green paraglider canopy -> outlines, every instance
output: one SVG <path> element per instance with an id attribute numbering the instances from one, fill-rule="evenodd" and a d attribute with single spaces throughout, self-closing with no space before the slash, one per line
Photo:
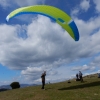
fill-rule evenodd
<path id="1" fill-rule="evenodd" d="M 19 8 L 11 12 L 6 18 L 7 22 L 12 18 L 19 15 L 24 14 L 40 14 L 48 17 L 53 19 L 53 21 L 54 19 L 56 23 L 57 22 L 61 27 L 65 29 L 74 40 L 77 41 L 79 40 L 79 34 L 78 29 L 75 23 L 68 14 L 67 14 L 63 11 L 55 7 L 46 5 L 36 5 L 34 6 L 30 6 Z"/>

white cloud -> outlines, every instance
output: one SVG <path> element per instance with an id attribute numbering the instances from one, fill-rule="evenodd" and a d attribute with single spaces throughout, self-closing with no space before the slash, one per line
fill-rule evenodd
<path id="1" fill-rule="evenodd" d="M 40 4 L 44 4 L 45 0 L 24 0 L 24 3 L 23 0 L 12 0 L 14 1 L 10 0 L 0 0 L 0 5 L 5 8 L 8 7 L 14 7 L 11 5 L 19 6 L 19 7 L 33 5 Z"/>
<path id="2" fill-rule="evenodd" d="M 73 16 L 77 16 L 79 12 L 79 9 L 77 8 L 75 8 L 71 13 L 72 18 Z"/>
<path id="3" fill-rule="evenodd" d="M 51 75 L 55 75 L 54 81 L 57 77 L 56 75 L 60 75 L 58 74 L 60 73 L 55 71 L 50 73 L 50 70 L 57 67 L 72 63 L 73 61 L 78 60 L 81 58 L 86 58 L 91 56 L 99 52 L 100 51 L 100 47 L 99 43 L 100 37 L 99 33 L 100 33 L 99 29 L 100 23 L 99 24 L 100 17 L 90 19 L 89 21 L 84 21 L 76 18 L 74 19 L 79 30 L 80 36 L 80 40 L 77 42 L 74 41 L 58 24 L 51 22 L 49 18 L 41 16 L 37 16 L 39 17 L 36 19 L 31 23 L 27 26 L 23 25 L 22 26 L 18 25 L 14 26 L 8 25 L 2 24 L 4 25 L 0 25 L 1 38 L 0 39 L 0 63 L 12 69 L 18 69 L 22 70 L 22 75 L 25 75 L 27 79 L 38 81 L 40 80 L 40 75 L 41 71 L 45 69 L 49 72 L 48 78 L 49 81 L 51 77 L 49 77 Z M 18 35 L 19 33 L 21 35 L 24 31 L 25 30 L 27 37 L 28 38 L 24 39 L 20 37 L 20 39 Z M 84 66 L 80 69 L 85 70 L 93 70 L 88 66 Z M 32 67 L 29 71 L 28 66 L 32 66 Z M 33 78 L 33 74 L 34 72 L 34 76 Z M 92 67 L 93 69 L 95 68 L 93 67 Z M 7 31 L 4 30 L 6 29 Z M 91 34 L 92 32 L 92 36 Z"/>
<path id="4" fill-rule="evenodd" d="M 28 37 L 27 39 L 23 39 L 18 37 L 18 34 L 22 28 L 22 27 L 18 25 L 16 26 L 12 26 L 2 25 L 0 26 L 1 36 L 2 37 L 0 41 L 1 45 L 0 49 L 1 48 L 2 48 L 0 52 L 2 56 L 1 55 L 0 61 L 2 64 L 11 68 L 18 69 L 22 69 L 30 65 L 31 64 L 35 66 L 40 66 L 42 64 L 46 63 L 46 65 L 53 61 L 54 60 L 59 60 L 59 58 L 58 56 L 62 55 L 62 53 L 63 47 L 65 45 L 66 41 L 65 38 L 68 37 L 66 36 L 71 37 L 66 34 L 67 33 L 63 31 L 59 25 L 55 23 L 51 23 L 49 19 L 45 17 L 39 17 L 39 19 L 35 21 L 28 26 L 26 30 L 27 32 Z M 62 48 L 59 48 L 59 45 L 63 43 Z M 5 29 L 7 29 L 8 30 L 6 34 L 5 33 Z M 56 48 L 58 48 L 58 52 L 56 52 Z M 38 63 L 34 63 L 34 61 L 36 62 Z M 70 40 L 70 39 L 71 38 L 67 39 Z M 60 51 L 61 53 L 61 54 L 59 53 Z M 64 51 L 66 51 L 65 49 Z M 52 27 L 49 27 L 50 26 Z M 61 33 L 63 34 L 60 34 Z"/>
<path id="5" fill-rule="evenodd" d="M 44 68 L 44 66 L 40 67 L 34 67 L 30 66 L 32 67 L 28 67 L 24 70 L 22 70 L 21 75 L 22 73 L 22 77 L 23 75 L 26 81 L 27 80 L 30 82 L 30 80 L 34 80 L 32 81 L 31 82 L 32 83 L 34 81 L 34 83 L 39 83 L 37 84 L 41 83 L 41 75 L 45 70 L 47 72 L 46 75 L 47 73 L 46 78 L 46 82 L 47 84 L 50 80 L 51 82 L 51 78 L 49 77 L 53 77 L 52 80 L 53 80 L 57 79 L 53 76 L 55 76 L 59 73 L 58 72 L 53 70 L 50 68 L 43 70 Z"/>
<path id="6" fill-rule="evenodd" d="M 4 7 L 5 8 L 9 6 L 10 6 L 10 4 L 9 2 L 8 4 L 9 0 L 0 0 L 0 5 Z"/>
<path id="7" fill-rule="evenodd" d="M 97 12 L 100 12 L 100 0 L 93 0 L 94 4 L 95 2 Z"/>
<path id="8" fill-rule="evenodd" d="M 72 73 L 71 68 L 69 70 L 68 64 L 74 63 L 72 62 L 74 61 L 78 61 L 81 59 L 90 57 L 100 52 L 100 42 L 99 44 L 100 38 L 100 17 L 92 17 L 87 21 L 82 20 L 77 18 L 77 15 L 84 11 L 88 11 L 90 7 L 90 0 L 81 0 L 83 1 L 79 4 L 74 9 L 71 14 L 79 30 L 80 36 L 80 40 L 77 42 L 73 41 L 73 40 L 58 24 L 51 22 L 49 18 L 41 16 L 39 16 L 35 19 L 28 25 L 15 25 L 11 25 L 1 24 L 0 27 L 0 63 L 5 66 L 9 67 L 11 69 L 17 69 L 21 70 L 21 76 L 15 77 L 11 80 L 9 81 L 5 81 L 5 84 L 9 82 L 11 83 L 12 81 L 16 80 L 20 81 L 24 83 L 28 81 L 30 83 L 34 81 L 34 82 L 38 83 L 42 82 L 40 77 L 43 70 L 46 70 L 47 72 L 46 80 L 49 82 L 49 81 L 56 82 L 64 80 L 68 78 L 69 77 L 73 77 L 75 71 L 80 70 L 85 72 L 86 71 L 95 71 L 93 70 L 100 66 L 99 60 L 100 58 L 99 56 L 97 57 L 87 65 L 85 65 L 73 67 L 74 72 Z M 21 0 L 12 0 L 14 1 L 8 0 L 0 0 L 0 5 L 5 8 L 8 7 L 19 7 L 32 5 L 39 4 L 44 4 L 45 0 L 24 0 L 24 2 Z M 100 0 L 93 0 L 96 6 L 96 9 L 99 13 L 100 9 Z M 62 67 L 63 66 L 67 67 L 66 70 L 60 69 L 58 72 L 58 67 Z M 22 19 L 26 21 L 25 17 L 22 16 Z M 19 36 L 23 36 L 23 38 L 21 37 Z M 67 69 L 67 74 L 66 72 Z"/>
<path id="9" fill-rule="evenodd" d="M 83 0 L 80 4 L 81 9 L 85 10 L 86 11 L 89 9 L 90 5 L 90 0 Z"/>
<path id="10" fill-rule="evenodd" d="M 94 70 L 96 68 L 93 66 L 82 65 L 84 66 L 76 67 L 72 68 L 73 71 L 76 71 L 74 70 L 79 71 L 83 71 L 90 70 Z"/>
<path id="11" fill-rule="evenodd" d="M 99 37 L 99 32 L 98 27 L 99 29 L 99 23 L 98 23 L 100 19 L 100 17 L 96 17 L 98 18 L 91 19 L 91 20 L 86 22 L 82 20 L 76 19 L 75 20 L 76 23 L 79 30 L 80 36 L 80 41 L 78 45 L 79 45 L 78 52 L 78 53 L 81 57 L 85 57 L 86 55 L 91 56 L 89 55 L 94 54 L 100 51 L 99 50 L 100 47 L 98 43 L 99 43 L 100 35 Z M 96 32 L 94 31 L 97 30 Z M 94 24 L 95 23 L 97 24 Z M 93 34 L 94 33 L 96 34 Z"/>
<path id="12" fill-rule="evenodd" d="M 82 0 L 82 2 L 80 2 L 80 4 L 74 7 L 71 12 L 71 15 L 73 18 L 77 16 L 83 11 L 86 11 L 84 12 L 88 11 L 88 10 L 90 7 L 90 0 Z"/>
<path id="13" fill-rule="evenodd" d="M 24 3 L 23 0 L 14 0 L 14 4 L 15 3 L 19 6 L 26 6 L 30 5 L 41 4 L 41 3 L 44 4 L 45 0 L 24 0 Z"/>

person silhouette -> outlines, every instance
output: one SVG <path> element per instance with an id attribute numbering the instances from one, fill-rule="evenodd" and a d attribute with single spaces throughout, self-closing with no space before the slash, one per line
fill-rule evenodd
<path id="1" fill-rule="evenodd" d="M 41 76 L 42 82 L 42 88 L 40 89 L 44 89 L 45 84 L 45 80 L 46 72 L 45 70 L 44 73 L 43 72 Z"/>

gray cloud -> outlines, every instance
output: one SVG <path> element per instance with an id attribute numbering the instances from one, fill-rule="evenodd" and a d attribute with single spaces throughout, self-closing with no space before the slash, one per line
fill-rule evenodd
<path id="1" fill-rule="evenodd" d="M 91 61 L 90 66 L 100 67 L 100 63 L 99 59 L 100 61 L 100 56 L 96 56 L 92 62 Z"/>

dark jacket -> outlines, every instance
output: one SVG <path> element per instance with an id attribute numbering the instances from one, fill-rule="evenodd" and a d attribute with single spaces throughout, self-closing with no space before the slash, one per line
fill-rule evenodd
<path id="1" fill-rule="evenodd" d="M 44 81 L 45 81 L 46 72 L 45 74 L 44 72 L 41 76 L 43 82 Z"/>

